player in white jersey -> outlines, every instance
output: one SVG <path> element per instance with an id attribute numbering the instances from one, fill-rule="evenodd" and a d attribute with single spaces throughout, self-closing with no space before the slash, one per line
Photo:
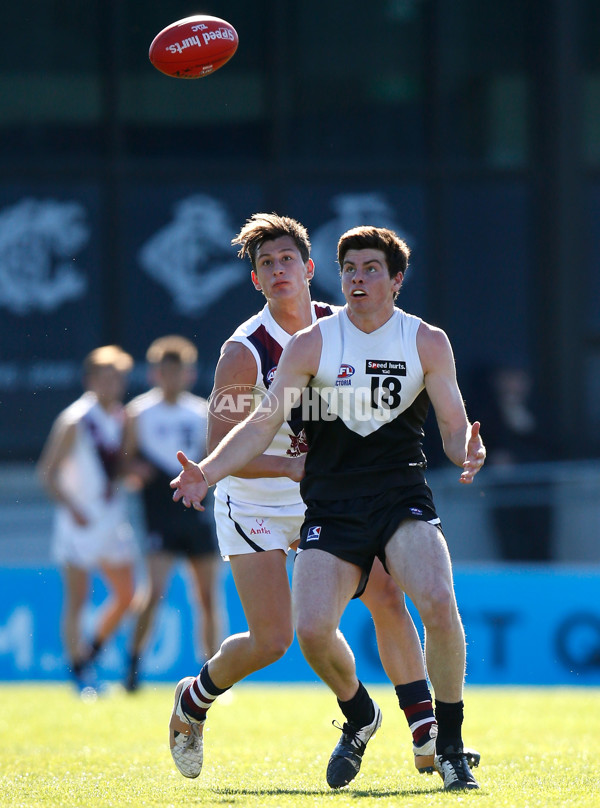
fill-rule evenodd
<path id="1" fill-rule="evenodd" d="M 187 776 L 198 776 L 201 766 L 201 729 L 181 719 L 180 701 L 186 713 L 202 719 L 215 697 L 244 677 L 282 657 L 293 639 L 291 601 L 286 566 L 288 548 L 296 545 L 305 510 L 297 482 L 302 477 L 306 445 L 300 410 L 295 410 L 283 421 L 264 453 L 219 482 L 215 497 L 215 513 L 221 553 L 228 558 L 248 623 L 248 632 L 229 638 L 196 678 L 183 679 L 176 689 L 176 704 L 171 726 L 171 749 L 178 768 Z M 327 317 L 337 308 L 310 300 L 309 283 L 314 271 L 307 231 L 295 220 L 273 214 L 257 214 L 250 219 L 234 242 L 242 245 L 240 256 L 250 256 L 253 285 L 268 299 L 264 309 L 239 327 L 224 345 L 216 372 L 209 419 L 209 449 L 213 449 L 248 412 L 255 396 L 259 401 L 272 384 L 282 352 L 295 333 Z M 381 661 L 394 686 L 413 735 L 415 763 L 420 771 L 432 769 L 436 727 L 418 635 L 405 606 L 404 596 L 377 560 L 370 583 L 361 597 L 373 615 Z"/>
<path id="2" fill-rule="evenodd" d="M 438 729 L 434 763 L 446 790 L 478 789 L 464 753 L 462 738 L 465 638 L 453 590 L 450 558 L 424 475 L 424 457 L 420 443 L 426 410 L 424 396 L 433 404 L 447 457 L 462 469 L 459 482 L 469 484 L 486 460 L 478 422 L 469 424 L 458 385 L 451 346 L 444 332 L 398 311 L 394 305 L 408 264 L 409 248 L 395 233 L 384 228 L 360 227 L 343 234 L 337 247 L 346 305 L 342 311 L 296 334 L 286 348 L 265 402 L 241 424 L 199 466 L 179 452 L 183 470 L 173 483 L 175 500 L 199 509 L 209 487 L 265 451 L 294 404 L 299 404 L 307 387 L 318 397 L 308 403 L 305 424 L 309 446 L 302 488 L 307 507 L 293 578 L 293 608 L 296 633 L 307 661 L 336 695 L 347 722 L 327 767 L 327 781 L 333 789 L 347 784 L 357 775 L 367 743 L 381 725 L 381 712 L 357 677 L 354 657 L 338 628 L 341 614 L 378 557 L 396 582 L 411 598 L 424 622 L 428 672 L 435 692 Z M 193 720 L 198 689 L 189 700 L 181 699 L 180 712 Z"/>
<path id="3" fill-rule="evenodd" d="M 191 341 L 179 335 L 170 335 L 153 340 L 146 353 L 153 388 L 134 399 L 126 406 L 128 416 L 125 445 L 126 468 L 129 480 L 141 493 L 146 532 L 144 544 L 147 572 L 146 579 L 138 591 L 134 603 L 137 618 L 133 634 L 125 688 L 131 692 L 138 688 L 142 653 L 151 629 L 156 608 L 163 596 L 173 565 L 179 557 L 186 561 L 193 579 L 200 611 L 198 623 L 200 634 L 198 646 L 201 657 L 209 658 L 218 650 L 220 632 L 217 594 L 219 559 L 212 515 L 203 513 L 194 513 L 173 507 L 168 484 L 177 470 L 176 450 L 182 444 L 186 445 L 193 456 L 206 454 L 206 440 L 208 405 L 205 399 L 188 391 L 196 381 L 197 349 Z"/>
<path id="4" fill-rule="evenodd" d="M 252 477 L 229 476 L 219 483 L 215 491 L 215 516 L 220 548 L 224 558 L 282 548 L 282 536 L 285 552 L 297 541 L 305 507 L 299 492 L 298 483 L 288 476 Z M 240 398 L 248 391 L 260 401 L 270 386 L 280 357 L 291 336 L 276 320 L 267 304 L 263 309 L 240 326 L 227 341 L 224 354 L 243 345 L 242 355 L 251 369 L 253 383 L 246 391 L 240 388 L 238 374 L 227 376 L 218 369 L 219 385 L 215 382 L 211 411 L 211 436 L 213 445 L 228 428 L 232 428 L 241 415 Z M 299 458 L 301 463 L 306 450 L 305 437 L 300 419 L 292 417 L 289 422 L 284 422 L 266 452 L 271 458 L 281 458 L 288 464 L 290 458 Z M 310 323 L 332 314 L 336 307 L 312 301 L 310 307 Z M 230 385 L 235 378 L 236 386 Z"/>
<path id="5" fill-rule="evenodd" d="M 104 346 L 93 351 L 84 362 L 86 392 L 57 417 L 38 464 L 38 473 L 48 494 L 56 503 L 53 537 L 53 557 L 63 570 L 66 594 L 62 623 L 63 640 L 71 671 L 78 685 L 82 687 L 87 683 L 86 669 L 117 627 L 129 608 L 134 592 L 133 563 L 135 559 L 135 546 L 132 528 L 128 520 L 125 496 L 119 482 L 120 470 L 119 465 L 125 417 L 122 402 L 126 376 L 133 364 L 133 359 L 118 346 Z M 95 568 L 101 572 L 108 587 L 109 593 L 90 645 L 86 646 L 81 635 L 80 619 L 88 594 L 90 574 Z M 80 484 L 86 479 L 85 494 Z"/>

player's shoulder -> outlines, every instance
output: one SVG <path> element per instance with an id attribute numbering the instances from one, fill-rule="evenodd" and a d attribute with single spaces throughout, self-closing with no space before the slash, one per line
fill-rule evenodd
<path id="1" fill-rule="evenodd" d="M 299 373 L 315 377 L 319 364 L 324 340 L 319 326 L 324 320 L 322 319 L 295 333 L 290 339 L 284 351 L 284 355 L 288 370 L 293 370 Z M 282 367 L 283 361 L 280 361 L 278 368 Z"/>
<path id="2" fill-rule="evenodd" d="M 446 332 L 441 328 L 413 315 L 407 315 L 412 318 L 418 330 L 418 339 L 430 342 L 435 345 L 440 345 L 447 344 L 449 341 Z"/>
<path id="3" fill-rule="evenodd" d="M 452 350 L 448 336 L 444 330 L 423 320 L 419 321 L 417 333 L 417 346 L 424 368 L 435 364 L 441 359 L 445 359 L 452 354 Z"/>
<path id="4" fill-rule="evenodd" d="M 249 337 L 253 332 L 263 324 L 265 317 L 266 306 L 239 325 L 236 328 L 226 342 L 225 345 L 229 342 Z"/>
<path id="5" fill-rule="evenodd" d="M 429 325 L 420 317 L 397 306 L 394 306 L 394 316 L 406 322 L 412 323 L 416 325 L 422 324 Z"/>
<path id="6" fill-rule="evenodd" d="M 59 415 L 57 421 L 64 426 L 77 423 L 83 419 L 93 408 L 96 404 L 96 398 L 93 394 L 86 392 L 81 396 L 65 408 Z"/>
<path id="7" fill-rule="evenodd" d="M 327 318 L 321 318 L 305 328 L 298 331 L 291 337 L 286 348 L 287 354 L 301 351 L 305 351 L 313 352 L 320 348 L 323 340 L 321 326 Z"/>
<path id="8" fill-rule="evenodd" d="M 221 348 L 218 365 L 221 370 L 225 368 L 238 369 L 251 368 L 256 369 L 256 363 L 251 349 L 245 342 L 237 339 L 231 338 L 225 342 Z"/>
<path id="9" fill-rule="evenodd" d="M 136 417 L 143 412 L 148 410 L 156 406 L 161 403 L 163 399 L 161 391 L 157 388 L 152 388 L 152 389 L 133 398 L 126 406 L 127 413 L 131 416 Z"/>
<path id="10" fill-rule="evenodd" d="M 203 397 L 188 391 L 183 391 L 178 398 L 178 405 L 182 408 L 193 412 L 201 416 L 206 415 L 208 408 L 208 401 Z"/>
<path id="11" fill-rule="evenodd" d="M 319 336 L 329 333 L 337 328 L 341 317 L 344 311 L 344 307 L 335 305 L 326 304 L 328 312 L 319 316 L 310 328 L 314 329 Z M 305 329 L 307 332 L 309 329 Z"/>
<path id="12" fill-rule="evenodd" d="M 266 328 L 265 324 L 268 319 L 266 312 L 266 306 L 258 312 L 239 325 L 227 340 L 222 345 L 218 362 L 218 372 L 236 375 L 240 373 L 244 375 L 256 373 L 257 360 L 251 338 L 262 328 Z"/>

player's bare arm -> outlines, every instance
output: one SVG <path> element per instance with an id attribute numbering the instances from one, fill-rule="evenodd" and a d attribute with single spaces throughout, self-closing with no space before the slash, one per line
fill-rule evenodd
<path id="1" fill-rule="evenodd" d="M 418 330 L 417 345 L 424 373 L 425 386 L 435 411 L 445 453 L 452 462 L 463 469 L 460 479 L 461 483 L 469 484 L 485 462 L 485 448 L 481 439 L 479 422 L 469 423 L 460 391 L 457 382 L 454 358 L 450 343 L 445 332 L 423 322 Z"/>
<path id="2" fill-rule="evenodd" d="M 156 472 L 156 468 L 150 463 L 141 457 L 138 450 L 137 425 L 137 417 L 128 405 L 125 409 L 125 419 L 123 429 L 123 440 L 120 459 L 120 469 L 122 474 L 131 490 L 139 490 L 150 481 Z"/>
<path id="3" fill-rule="evenodd" d="M 321 351 L 321 335 L 317 325 L 292 337 L 282 355 L 274 381 L 262 405 L 229 432 L 222 442 L 199 464 L 192 463 L 181 451 L 177 456 L 183 468 L 179 476 L 170 483 L 175 490 L 173 499 L 202 511 L 201 503 L 209 487 L 244 466 L 251 460 L 264 452 L 270 444 L 283 421 L 297 402 L 310 379 L 317 372 Z"/>
<path id="4" fill-rule="evenodd" d="M 87 518 L 72 503 L 63 491 L 59 483 L 59 470 L 62 463 L 71 451 L 75 441 L 77 429 L 76 423 L 66 420 L 63 416 L 59 416 L 53 426 L 49 437 L 38 462 L 37 467 L 38 476 L 47 494 L 56 502 L 63 505 L 70 510 L 73 517 L 78 524 L 83 525 L 87 524 Z"/>
<path id="5" fill-rule="evenodd" d="M 122 464 L 126 473 L 129 472 L 129 466 L 135 459 L 137 455 L 137 427 L 135 418 L 129 406 L 125 408 L 125 419 L 123 427 L 122 452 Z"/>
<path id="6" fill-rule="evenodd" d="M 239 342 L 229 341 L 224 344 L 215 372 L 214 385 L 211 396 L 208 420 L 207 449 L 210 454 L 234 427 L 248 416 L 251 410 L 251 397 L 255 387 L 257 372 L 256 360 L 246 346 Z M 297 482 L 303 477 L 304 457 L 288 458 L 267 454 L 263 454 L 235 471 L 235 476 L 243 478 L 256 478 L 288 476 Z M 226 419 L 219 411 L 219 391 L 227 391 L 228 400 L 233 406 L 227 408 Z"/>

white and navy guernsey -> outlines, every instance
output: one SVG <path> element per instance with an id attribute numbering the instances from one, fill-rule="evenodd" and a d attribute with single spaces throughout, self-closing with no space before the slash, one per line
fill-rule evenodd
<path id="1" fill-rule="evenodd" d="M 273 381 L 276 369 L 283 351 L 292 336 L 279 326 L 266 305 L 261 311 L 239 326 L 228 341 L 240 342 L 248 348 L 254 357 L 257 365 L 256 388 L 263 394 L 268 390 Z M 301 502 L 298 484 L 287 477 L 247 479 L 229 476 L 218 483 L 215 495 L 222 500 L 269 505 L 291 505 Z M 296 408 L 288 421 L 284 422 L 264 454 L 293 457 L 305 453 L 307 449 L 300 408 Z M 312 323 L 330 315 L 340 307 L 312 301 Z"/>
<path id="2" fill-rule="evenodd" d="M 163 392 L 158 388 L 154 388 L 132 399 L 127 408 L 136 418 L 137 445 L 139 453 L 154 469 L 154 473 L 142 490 L 148 528 L 163 535 L 185 533 L 198 528 L 190 525 L 189 510 L 172 508 L 172 493 L 168 483 L 179 473 L 180 465 L 175 455 L 181 448 L 188 456 L 200 461 L 206 454 L 206 441 L 208 406 L 206 399 L 184 390 L 173 404 L 165 401 Z M 204 517 L 197 516 L 196 520 L 204 521 Z"/>
<path id="3" fill-rule="evenodd" d="M 304 500 L 340 499 L 373 494 L 396 486 L 417 484 L 423 481 L 426 462 L 422 447 L 423 425 L 429 408 L 429 398 L 424 385 L 424 376 L 415 339 L 422 320 L 395 307 L 392 317 L 381 327 L 372 333 L 362 332 L 351 322 L 345 308 L 319 323 L 323 345 L 318 372 L 305 392 L 302 415 L 309 448 L 301 489 Z"/>
<path id="4" fill-rule="evenodd" d="M 117 475 L 124 423 L 124 411 L 122 405 L 116 403 L 109 412 L 102 408 L 93 392 L 87 391 L 64 411 L 62 418 L 65 423 L 76 424 L 76 435 L 73 447 L 60 466 L 59 473 L 62 488 L 67 494 L 69 499 L 93 521 L 103 518 L 108 503 L 124 496 L 118 485 Z M 57 511 L 64 511 L 71 520 L 71 511 L 59 502 Z M 85 479 L 85 491 L 80 483 Z"/>

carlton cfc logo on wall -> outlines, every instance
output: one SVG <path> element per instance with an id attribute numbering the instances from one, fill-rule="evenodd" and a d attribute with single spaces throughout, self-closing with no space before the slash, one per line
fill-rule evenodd
<path id="1" fill-rule="evenodd" d="M 0 209 L 0 307 L 5 307 L 13 314 L 19 316 L 53 312 L 65 304 L 79 300 L 87 294 L 88 277 L 79 260 L 79 253 L 88 245 L 91 235 L 87 209 L 79 200 L 66 200 L 23 198 L 13 205 Z"/>
<path id="2" fill-rule="evenodd" d="M 343 379 L 348 378 L 354 375 L 355 371 L 354 367 L 348 364 L 342 364 L 340 367 L 337 379 Z"/>

